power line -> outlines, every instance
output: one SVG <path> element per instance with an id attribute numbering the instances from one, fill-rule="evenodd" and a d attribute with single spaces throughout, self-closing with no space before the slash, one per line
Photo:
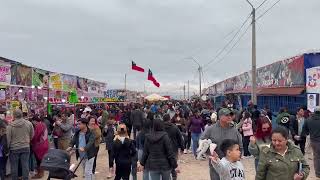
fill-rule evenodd
<path id="1" fill-rule="evenodd" d="M 241 30 L 248 21 L 251 16 L 251 12 L 248 16 L 237 31 L 229 42 L 219 51 L 218 52 L 216 56 L 210 61 L 203 66 L 207 66 L 209 65 L 217 59 L 227 48 L 234 40 L 241 31 Z"/>
<path id="2" fill-rule="evenodd" d="M 257 11 L 262 5 L 263 7 L 263 4 L 268 0 L 264 0 L 256 9 Z"/>
<path id="3" fill-rule="evenodd" d="M 251 26 L 250 24 L 241 35 L 238 39 L 224 56 L 217 61 L 216 60 L 215 64 L 219 63 L 225 59 L 232 51 L 236 46 L 237 44 L 238 46 L 238 44 L 242 38 L 247 32 L 248 30 Z"/>
<path id="4" fill-rule="evenodd" d="M 274 6 L 278 4 L 281 0 L 276 1 L 270 8 L 269 8 L 263 13 L 258 17 L 256 18 L 256 22 L 257 21 L 269 12 Z"/>

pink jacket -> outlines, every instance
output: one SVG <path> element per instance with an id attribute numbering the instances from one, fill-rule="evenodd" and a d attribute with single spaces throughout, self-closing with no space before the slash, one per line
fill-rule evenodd
<path id="1" fill-rule="evenodd" d="M 249 119 L 245 119 L 242 126 L 243 134 L 245 136 L 251 136 L 253 135 L 252 122 L 251 118 L 247 118 Z"/>
<path id="2" fill-rule="evenodd" d="M 46 125 L 42 122 L 37 122 L 34 128 L 34 134 L 33 138 L 31 142 L 32 146 L 32 149 L 37 159 L 43 159 L 44 155 L 47 153 L 49 148 L 48 133 Z"/>

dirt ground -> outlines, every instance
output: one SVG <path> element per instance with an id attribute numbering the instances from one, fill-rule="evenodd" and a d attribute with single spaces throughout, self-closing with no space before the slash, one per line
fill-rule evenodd
<path id="1" fill-rule="evenodd" d="M 191 154 L 188 154 L 181 156 L 179 163 L 180 168 L 181 172 L 178 176 L 178 180 L 209 180 L 209 178 L 208 161 L 196 161 Z M 96 180 L 107 180 L 106 176 L 107 172 L 107 151 L 103 149 L 105 149 L 103 144 L 102 144 L 99 152 L 97 166 Z M 254 160 L 255 159 L 252 158 L 248 159 L 243 159 L 242 161 L 245 167 L 245 171 L 246 179 L 249 180 L 254 180 L 255 174 L 254 164 Z M 309 174 L 308 180 L 316 180 L 314 173 L 314 171 L 313 164 L 311 159 L 312 157 L 311 153 L 307 153 L 306 157 L 310 165 L 311 169 L 310 176 Z M 75 173 L 81 177 L 76 179 L 84 179 L 80 176 L 82 175 L 82 170 L 81 168 Z M 138 173 L 138 180 L 142 180 L 141 173 Z M 46 178 L 43 178 L 43 180 L 46 180 Z"/>

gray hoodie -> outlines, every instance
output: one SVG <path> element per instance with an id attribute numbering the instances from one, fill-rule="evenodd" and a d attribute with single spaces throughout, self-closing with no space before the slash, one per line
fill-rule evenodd
<path id="1" fill-rule="evenodd" d="M 30 142 L 33 137 L 34 133 L 34 129 L 32 123 L 26 120 L 22 119 L 16 119 L 7 126 L 7 130 L 6 134 L 7 136 L 7 140 L 8 146 L 10 150 L 16 150 L 30 147 Z"/>

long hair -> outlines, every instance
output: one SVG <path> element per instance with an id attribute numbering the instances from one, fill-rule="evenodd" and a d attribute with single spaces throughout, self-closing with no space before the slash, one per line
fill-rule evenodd
<path id="1" fill-rule="evenodd" d="M 269 118 L 267 117 L 259 117 L 261 118 L 257 121 L 259 122 L 257 125 L 257 130 L 255 136 L 258 139 L 262 139 L 266 137 L 270 137 L 271 136 L 272 128 L 272 124 Z M 263 124 L 269 124 L 270 127 L 267 132 L 263 132 L 262 129 Z"/>

